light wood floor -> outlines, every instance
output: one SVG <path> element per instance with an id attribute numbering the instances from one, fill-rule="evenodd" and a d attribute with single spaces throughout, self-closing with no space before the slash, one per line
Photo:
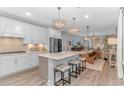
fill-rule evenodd
<path id="1" fill-rule="evenodd" d="M 117 75 L 116 71 L 117 70 L 108 66 L 108 62 L 107 64 L 106 62 L 104 68 L 102 72 L 94 71 L 95 70 L 86 69 L 77 79 L 73 78 L 72 79 L 72 84 L 70 85 L 75 86 L 107 86 L 114 85 L 112 86 L 120 85 L 118 86 L 123 85 L 124 85 L 124 82 L 123 81 L 118 79 L 116 73 Z M 0 80 L 0 85 L 3 86 L 44 86 L 46 85 L 45 81 L 41 78 L 40 77 L 38 73 L 38 68 L 36 68 L 26 71 L 13 75 L 9 76 L 10 77 L 5 77 L 1 79 Z"/>

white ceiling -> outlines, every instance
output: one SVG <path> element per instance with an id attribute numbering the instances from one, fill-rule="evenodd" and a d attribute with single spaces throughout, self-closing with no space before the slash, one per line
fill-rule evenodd
<path id="1" fill-rule="evenodd" d="M 80 34 L 81 35 L 85 35 L 86 31 L 86 27 L 87 25 L 91 27 L 90 28 L 89 30 L 91 33 L 95 31 L 95 33 L 102 35 L 107 34 L 111 34 L 116 32 L 115 27 L 116 29 L 118 21 L 119 7 L 86 7 L 62 7 L 61 14 L 61 18 L 65 19 L 67 22 L 66 27 L 68 28 L 72 23 L 72 17 L 76 17 L 76 25 L 81 29 Z M 20 17 L 25 18 L 29 20 L 31 20 L 40 24 L 40 25 L 44 25 L 48 27 L 52 27 L 52 20 L 57 18 L 58 12 L 57 8 L 55 7 L 10 7 L 0 7 L 0 12 L 6 12 Z M 30 12 L 31 14 L 31 16 L 27 16 L 26 13 L 26 12 Z M 84 16 L 87 15 L 90 17 L 87 19 L 85 19 Z"/>

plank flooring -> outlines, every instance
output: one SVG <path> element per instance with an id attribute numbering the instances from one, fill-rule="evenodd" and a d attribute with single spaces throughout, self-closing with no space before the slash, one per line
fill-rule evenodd
<path id="1" fill-rule="evenodd" d="M 104 68 L 102 72 L 95 71 L 90 69 L 87 69 L 83 72 L 82 73 L 76 80 L 76 78 L 72 78 L 72 82 L 71 86 L 119 86 L 124 85 L 124 81 L 118 79 L 117 77 L 117 73 L 115 68 L 109 67 L 108 63 L 106 61 Z M 0 79 L 0 86 L 46 86 L 46 82 L 39 76 L 38 72 L 38 68 L 33 68 L 33 69 L 18 73 L 19 74 L 16 74 L 6 77 Z"/>

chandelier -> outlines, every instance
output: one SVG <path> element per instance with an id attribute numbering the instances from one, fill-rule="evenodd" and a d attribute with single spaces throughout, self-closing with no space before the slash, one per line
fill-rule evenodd
<path id="1" fill-rule="evenodd" d="M 69 33 L 76 33 L 80 31 L 80 29 L 79 28 L 75 26 L 75 22 L 76 18 L 72 18 L 73 22 L 73 24 L 69 29 Z"/>
<path id="2" fill-rule="evenodd" d="M 64 28 L 65 24 L 66 21 L 62 19 L 60 19 L 60 13 L 61 7 L 58 7 L 58 19 L 53 20 L 53 24 L 56 30 L 57 28 L 58 30 Z"/>

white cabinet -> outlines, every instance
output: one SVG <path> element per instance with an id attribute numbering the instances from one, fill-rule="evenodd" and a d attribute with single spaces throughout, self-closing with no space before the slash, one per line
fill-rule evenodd
<path id="1" fill-rule="evenodd" d="M 0 55 L 0 75 L 2 75 L 2 55 Z"/>
<path id="2" fill-rule="evenodd" d="M 19 71 L 25 69 L 29 68 L 28 67 L 27 60 L 28 55 L 26 54 L 21 54 L 23 55 L 18 55 L 16 58 L 17 63 L 16 64 L 16 70 Z"/>
<path id="3" fill-rule="evenodd" d="M 19 71 L 22 70 L 26 69 L 28 67 L 27 60 L 27 54 L 23 54 L 17 55 L 13 54 L 15 55 L 11 55 L 7 54 L 9 55 L 4 55 L 2 58 L 2 75 L 4 75 L 14 73 Z"/>
<path id="4" fill-rule="evenodd" d="M 5 54 L 2 59 L 2 74 L 4 75 L 15 72 L 16 70 L 16 66 L 17 62 L 14 56 L 7 56 L 9 55 L 5 56 Z"/>
<path id="5" fill-rule="evenodd" d="M 38 31 L 38 43 L 41 44 L 43 43 L 43 34 L 44 34 L 41 28 L 39 28 Z"/>
<path id="6" fill-rule="evenodd" d="M 39 39 L 38 37 L 39 43 L 40 44 L 44 44 L 42 43 L 46 44 L 48 41 L 48 29 L 40 27 L 39 28 L 38 32 L 39 34 L 38 35 Z"/>
<path id="7" fill-rule="evenodd" d="M 39 26 L 28 24 L 25 23 L 25 30 L 23 31 L 24 35 L 24 44 L 43 44 L 45 41 L 45 44 L 48 40 L 48 30 L 45 28 L 43 28 Z"/>
<path id="8" fill-rule="evenodd" d="M 38 44 L 38 32 L 36 26 L 31 24 L 23 23 L 25 24 L 25 28 L 23 32 L 24 34 L 24 44 Z"/>
<path id="9" fill-rule="evenodd" d="M 34 64 L 36 65 L 34 66 L 39 65 L 39 54 L 40 53 L 36 52 L 33 54 L 35 62 Z"/>
<path id="10" fill-rule="evenodd" d="M 25 26 L 24 27 L 23 34 L 24 32 L 24 42 L 22 43 L 27 44 L 31 44 L 33 42 L 32 37 L 32 29 L 30 24 L 24 23 Z"/>
<path id="11" fill-rule="evenodd" d="M 4 76 L 14 73 L 24 70 L 30 68 L 37 66 L 38 66 L 39 62 L 39 55 L 38 57 L 39 53 L 40 52 L 32 52 L 30 53 L 15 54 L 7 54 L 6 56 L 6 54 L 2 56 L 0 54 L 0 76 Z"/>
<path id="12" fill-rule="evenodd" d="M 38 30 L 39 30 L 37 26 L 33 25 L 32 26 L 32 41 L 33 39 L 32 43 L 34 44 L 38 44 L 39 43 L 38 40 L 38 33 L 39 35 Z"/>
<path id="13" fill-rule="evenodd" d="M 6 24 L 6 22 L 3 17 L 0 17 L 0 36 L 3 36 Z"/>
<path id="14" fill-rule="evenodd" d="M 33 53 L 29 54 L 28 59 L 28 64 L 29 68 L 36 66 L 39 64 L 39 57 L 37 52 L 35 53 Z"/>
<path id="15" fill-rule="evenodd" d="M 24 26 L 23 23 L 12 19 L 6 18 L 5 17 L 6 24 L 4 34 L 3 36 L 8 37 L 15 37 L 24 38 L 24 35 L 22 31 L 24 30 Z"/>
<path id="16" fill-rule="evenodd" d="M 49 28 L 49 37 L 61 39 L 61 31 L 58 31 L 54 29 Z"/>

